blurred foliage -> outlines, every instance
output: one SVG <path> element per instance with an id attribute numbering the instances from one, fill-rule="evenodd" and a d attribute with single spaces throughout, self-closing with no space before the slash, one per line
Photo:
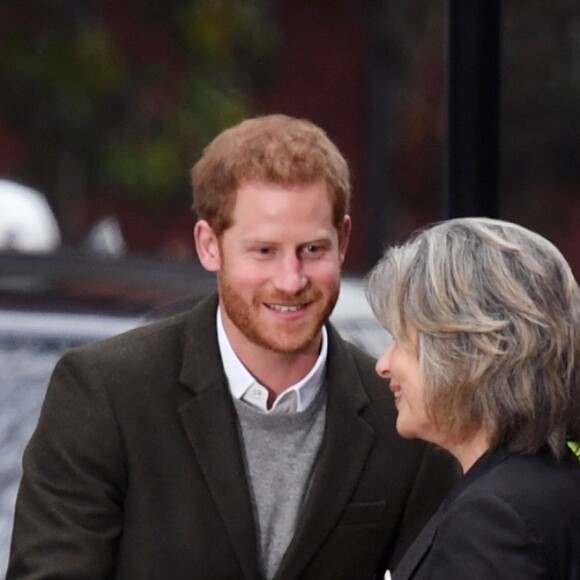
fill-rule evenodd
<path id="1" fill-rule="evenodd" d="M 219 131 L 252 113 L 248 94 L 267 78 L 277 44 L 277 32 L 270 18 L 268 0 L 148 0 L 144 2 L 116 0 L 97 2 L 86 0 L 14 0 L 0 7 L 0 133 L 15 134 L 28 145 L 24 167 L 7 168 L 38 176 L 36 186 L 48 193 L 74 202 L 75 195 L 96 195 L 103 192 L 133 200 L 138 206 L 155 210 L 174 201 L 187 199 L 190 194 L 188 170 L 204 146 Z"/>

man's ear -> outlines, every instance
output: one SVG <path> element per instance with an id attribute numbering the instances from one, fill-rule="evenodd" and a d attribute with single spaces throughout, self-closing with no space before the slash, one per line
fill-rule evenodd
<path id="1" fill-rule="evenodd" d="M 219 270 L 221 265 L 220 252 L 218 239 L 210 225 L 206 220 L 199 220 L 195 225 L 193 235 L 196 249 L 200 262 L 205 269 L 211 272 L 215 272 Z"/>
<path id="2" fill-rule="evenodd" d="M 345 215 L 343 220 L 342 229 L 340 233 L 340 237 L 339 241 L 340 247 L 339 246 L 340 257 L 340 261 L 342 265 L 345 258 L 346 253 L 350 237 L 352 223 L 349 215 Z"/>

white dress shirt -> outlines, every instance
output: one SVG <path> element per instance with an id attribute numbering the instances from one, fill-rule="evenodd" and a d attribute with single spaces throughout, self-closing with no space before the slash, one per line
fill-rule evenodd
<path id="1" fill-rule="evenodd" d="M 308 407 L 322 387 L 327 356 L 328 341 L 326 328 L 322 327 L 322 342 L 319 355 L 313 367 L 306 376 L 277 396 L 271 408 L 267 407 L 268 395 L 268 390 L 255 379 L 243 364 L 233 350 L 224 328 L 221 312 L 221 306 L 217 308 L 217 327 L 218 343 L 225 374 L 228 380 L 230 391 L 234 398 L 243 401 L 265 413 L 291 413 L 303 411 Z"/>

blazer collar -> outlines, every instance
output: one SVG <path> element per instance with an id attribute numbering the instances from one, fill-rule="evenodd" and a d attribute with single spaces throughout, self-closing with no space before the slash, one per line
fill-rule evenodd
<path id="1" fill-rule="evenodd" d="M 495 451 L 486 453 L 478 459 L 468 472 L 459 480 L 453 489 L 445 499 L 437 511 L 428 522 L 404 555 L 392 576 L 393 580 L 407 580 L 411 578 L 418 567 L 427 555 L 434 541 L 440 523 L 452 503 L 475 481 L 501 463 L 512 454 L 507 448 L 501 448 Z"/>

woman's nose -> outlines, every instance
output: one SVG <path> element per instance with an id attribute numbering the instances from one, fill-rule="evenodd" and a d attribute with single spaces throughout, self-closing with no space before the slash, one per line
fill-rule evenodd
<path id="1" fill-rule="evenodd" d="M 386 379 L 390 378 L 390 358 L 392 350 L 394 343 L 391 343 L 387 348 L 383 354 L 379 357 L 376 363 L 375 370 L 379 376 Z"/>

